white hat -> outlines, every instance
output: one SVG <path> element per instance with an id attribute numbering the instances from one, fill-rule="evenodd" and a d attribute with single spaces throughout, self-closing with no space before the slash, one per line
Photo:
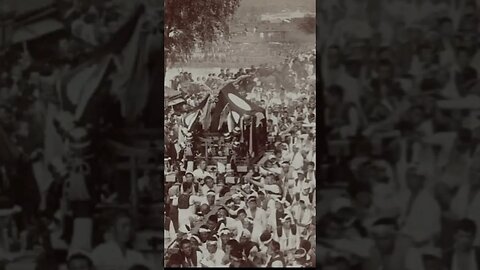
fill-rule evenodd
<path id="1" fill-rule="evenodd" d="M 200 238 L 196 235 L 190 235 L 189 240 L 193 240 L 192 239 L 196 241 L 199 245 L 201 242 Z"/>
<path id="2" fill-rule="evenodd" d="M 225 235 L 227 235 L 231 233 L 231 232 L 228 228 L 224 228 L 220 230 L 219 233 L 220 236 Z"/>
<path id="3" fill-rule="evenodd" d="M 343 197 L 339 197 L 335 199 L 334 199 L 331 205 L 330 210 L 332 213 L 336 213 L 340 210 L 344 208 L 350 208 L 352 207 L 352 203 L 350 199 Z"/>

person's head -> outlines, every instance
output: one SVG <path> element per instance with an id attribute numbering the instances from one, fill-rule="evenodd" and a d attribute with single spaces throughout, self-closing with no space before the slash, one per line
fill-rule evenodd
<path id="1" fill-rule="evenodd" d="M 234 239 L 230 239 L 226 242 L 225 247 L 225 253 L 227 254 L 231 254 L 231 251 L 235 249 L 238 245 L 239 243 Z"/>
<path id="2" fill-rule="evenodd" d="M 310 172 L 313 172 L 315 169 L 315 162 L 311 161 L 313 162 L 308 162 L 307 166 L 307 170 Z"/>
<path id="3" fill-rule="evenodd" d="M 442 36 L 447 37 L 451 37 L 454 33 L 455 30 L 454 27 L 452 19 L 448 17 L 444 17 L 440 19 L 439 20 L 439 31 Z"/>
<path id="4" fill-rule="evenodd" d="M 227 229 L 223 229 L 225 230 L 220 231 L 220 239 L 222 243 L 223 244 L 227 244 L 230 239 L 231 241 L 231 232 Z"/>
<path id="5" fill-rule="evenodd" d="M 198 168 L 202 169 L 200 170 L 205 170 L 207 165 L 206 160 L 202 159 L 201 159 L 198 164 Z"/>
<path id="6" fill-rule="evenodd" d="M 200 212 L 203 216 L 207 215 L 210 211 L 210 206 L 208 204 L 204 203 L 200 205 Z"/>
<path id="7" fill-rule="evenodd" d="M 297 178 L 299 181 L 303 181 L 305 178 L 305 173 L 301 170 L 297 172 Z"/>
<path id="8" fill-rule="evenodd" d="M 67 266 L 68 270 L 93 270 L 94 268 L 92 259 L 87 255 L 81 252 L 77 252 L 79 253 L 74 253 L 68 257 L 67 262 Z"/>
<path id="9" fill-rule="evenodd" d="M 191 184 L 194 180 L 194 178 L 193 173 L 189 172 L 188 171 L 185 175 L 185 178 L 186 182 L 191 182 Z"/>
<path id="10" fill-rule="evenodd" d="M 394 248 L 395 244 L 397 227 L 395 219 L 386 218 L 382 218 L 374 222 L 372 228 L 371 234 L 378 250 L 383 253 L 387 253 L 391 252 Z"/>
<path id="11" fill-rule="evenodd" d="M 418 167 L 419 166 L 412 166 L 407 170 L 407 174 L 406 178 L 407 182 L 407 185 L 410 191 L 415 192 L 419 192 L 424 186 L 424 185 L 426 178 L 426 173 L 423 169 Z"/>
<path id="12" fill-rule="evenodd" d="M 241 209 L 237 211 L 237 219 L 242 220 L 244 220 L 245 219 L 247 215 L 245 210 L 243 209 Z"/>
<path id="13" fill-rule="evenodd" d="M 214 187 L 214 181 L 212 177 L 208 176 L 206 176 L 204 180 L 205 180 L 205 183 L 207 187 L 212 188 Z"/>
<path id="14" fill-rule="evenodd" d="M 255 210 L 257 207 L 257 198 L 253 196 L 249 198 L 248 199 L 247 203 L 250 210 Z"/>
<path id="15" fill-rule="evenodd" d="M 212 237 L 211 237 L 207 240 L 206 245 L 207 249 L 209 253 L 216 253 L 216 252 L 218 248 L 218 243 L 216 238 Z"/>
<path id="16" fill-rule="evenodd" d="M 228 211 L 223 207 L 222 207 L 217 211 L 217 215 L 219 219 L 221 218 L 225 218 L 228 217 Z"/>
<path id="17" fill-rule="evenodd" d="M 279 253 L 280 251 L 280 243 L 274 240 L 270 240 L 272 241 L 269 243 L 267 252 L 269 256 L 270 255 L 273 256 Z"/>
<path id="18" fill-rule="evenodd" d="M 207 200 L 210 205 L 213 205 L 215 202 L 216 194 L 214 190 L 210 190 L 212 191 L 208 191 L 207 194 Z"/>
<path id="19" fill-rule="evenodd" d="M 207 221 L 207 225 L 210 230 L 214 230 L 216 227 L 218 223 L 218 216 L 215 214 L 210 216 L 209 217 Z"/>
<path id="20" fill-rule="evenodd" d="M 190 193 L 192 191 L 193 187 L 192 182 L 183 182 L 182 184 L 183 192 L 186 193 Z"/>
<path id="21" fill-rule="evenodd" d="M 344 88 L 338 85 L 332 85 L 327 88 L 327 89 L 325 97 L 325 101 L 327 106 L 334 106 L 339 104 L 343 101 L 344 95 Z"/>
<path id="22" fill-rule="evenodd" d="M 244 257 L 243 258 L 243 253 L 241 247 L 237 246 L 235 246 L 232 250 L 230 254 L 230 259 L 231 267 L 237 268 L 241 267 Z"/>
<path id="23" fill-rule="evenodd" d="M 262 202 L 264 201 L 266 197 L 265 198 L 265 193 L 263 191 L 259 191 L 258 194 L 258 199 L 261 203 Z"/>
<path id="24" fill-rule="evenodd" d="M 290 216 L 286 216 L 286 217 L 282 219 L 282 226 L 286 229 L 290 229 L 292 225 L 292 218 Z"/>
<path id="25" fill-rule="evenodd" d="M 471 249 L 473 245 L 476 234 L 477 229 L 476 225 L 474 221 L 469 219 L 463 219 L 458 222 L 458 223 L 454 237 L 454 243 L 455 249 L 463 251 L 467 251 Z"/>
<path id="26" fill-rule="evenodd" d="M 191 241 L 187 239 L 184 239 L 180 241 L 179 247 L 182 254 L 186 256 L 191 256 L 193 252 L 192 247 Z"/>
<path id="27" fill-rule="evenodd" d="M 207 225 L 202 225 L 199 230 L 199 236 L 201 241 L 205 242 L 208 238 L 210 234 L 211 230 L 209 226 Z"/>
<path id="28" fill-rule="evenodd" d="M 118 244 L 125 245 L 132 239 L 133 228 L 132 219 L 128 212 L 123 211 L 119 211 L 115 213 L 111 219 L 110 224 L 110 230 L 112 234 L 113 238 Z"/>
<path id="29" fill-rule="evenodd" d="M 282 170 L 284 173 L 288 173 L 290 170 L 290 165 L 288 161 L 284 162 L 280 165 L 282 165 Z"/>

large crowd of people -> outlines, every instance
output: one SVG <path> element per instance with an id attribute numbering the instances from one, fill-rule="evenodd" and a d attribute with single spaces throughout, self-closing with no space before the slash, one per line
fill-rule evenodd
<path id="1" fill-rule="evenodd" d="M 316 224 L 315 135 L 316 104 L 315 93 L 315 76 L 310 67 L 315 57 L 314 53 L 306 52 L 288 60 L 301 60 L 301 66 L 310 71 L 306 76 L 286 67 L 294 83 L 292 88 L 279 89 L 274 82 L 261 81 L 260 67 L 225 69 L 200 79 L 205 85 L 218 80 L 226 82 L 246 77 L 253 78 L 247 90 L 238 90 L 244 98 L 266 110 L 268 147 L 259 160 L 245 164 L 239 159 L 235 159 L 235 143 L 227 144 L 238 136 L 237 127 L 231 132 L 221 129 L 219 137 L 226 142 L 212 151 L 202 149 L 200 135 L 187 135 L 187 143 L 181 142 L 179 138 L 185 112 L 166 109 L 166 158 L 165 217 L 165 249 L 166 253 L 165 266 L 172 267 L 315 267 Z M 194 81 L 195 75 L 182 73 L 174 80 L 185 81 Z M 223 162 L 216 162 L 224 157 Z"/>
<path id="2" fill-rule="evenodd" d="M 104 170 L 100 168 L 99 153 L 104 150 L 93 146 L 96 142 L 91 136 L 93 130 L 101 132 L 112 123 L 93 123 L 88 120 L 74 121 L 72 115 L 62 111 L 64 100 L 58 82 L 84 61 L 89 54 L 109 39 L 129 17 L 133 9 L 124 7 L 119 1 L 103 1 L 99 3 L 84 1 L 59 1 L 58 5 L 66 31 L 46 36 L 40 36 L 21 44 L 14 44 L 0 55 L 2 62 L 0 68 L 0 269 L 149 269 L 153 264 L 151 260 L 147 260 L 142 253 L 133 249 L 131 245 L 138 226 L 127 211 L 118 210 L 120 200 L 111 186 L 111 181 L 104 179 Z M 107 204 L 112 213 L 95 207 L 101 204 Z"/>
<path id="3" fill-rule="evenodd" d="M 323 188 L 321 205 L 328 205 L 320 217 L 318 260 L 323 269 L 403 270 L 432 269 L 478 269 L 477 253 L 480 223 L 479 208 L 479 126 L 479 49 L 478 42 L 479 24 L 478 17 L 479 7 L 476 1 L 453 1 L 431 0 L 413 1 L 394 0 L 390 1 L 322 1 L 317 41 L 323 46 L 321 74 L 325 85 L 325 111 L 329 151 L 328 168 L 322 175 Z"/>

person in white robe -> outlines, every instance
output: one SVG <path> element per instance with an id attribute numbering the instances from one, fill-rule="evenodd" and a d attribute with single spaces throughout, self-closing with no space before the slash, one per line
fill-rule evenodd
<path id="1" fill-rule="evenodd" d="M 289 215 L 281 219 L 283 225 L 281 229 L 279 228 L 273 232 L 273 236 L 274 240 L 280 243 L 281 250 L 284 252 L 291 252 L 299 247 L 300 241 L 300 235 L 299 228 L 293 229 L 292 226 L 293 218 Z"/>
<path id="2" fill-rule="evenodd" d="M 398 197 L 398 201 L 400 209 L 400 217 L 401 233 L 418 246 L 427 246 L 432 245 L 441 232 L 441 208 L 430 190 L 425 187 L 425 183 L 429 174 L 419 166 L 415 165 L 410 167 L 407 171 L 406 179 L 407 181 L 407 189 L 402 190 Z"/>
<path id="3" fill-rule="evenodd" d="M 128 244 L 131 240 L 133 226 L 131 218 L 127 215 L 119 212 L 112 220 L 111 226 L 106 236 L 106 241 L 95 248 L 92 252 L 92 259 L 97 270 L 109 270 L 113 269 L 124 270 L 128 270 L 131 266 L 139 264 L 145 265 L 146 263 L 145 259 L 141 253 L 127 247 Z"/>
<path id="4" fill-rule="evenodd" d="M 477 154 L 474 158 L 470 166 L 469 173 L 469 181 L 464 183 L 459 189 L 455 195 L 451 203 L 450 208 L 450 218 L 454 220 L 465 218 L 473 220 L 478 228 L 480 228 L 480 155 Z M 480 244 L 480 239 L 479 234 L 477 234 L 475 240 L 476 245 Z"/>
<path id="5" fill-rule="evenodd" d="M 216 238 L 212 237 L 206 241 L 206 248 L 207 248 L 206 252 L 202 254 L 202 259 L 199 263 L 204 267 L 222 267 L 223 265 L 222 261 L 224 256 L 225 256 L 225 252 L 222 249 L 218 248 L 218 241 Z"/>
<path id="6" fill-rule="evenodd" d="M 265 231 L 267 224 L 267 217 L 266 213 L 263 209 L 258 207 L 257 202 L 257 198 L 254 196 L 250 196 L 247 200 L 247 202 L 248 208 L 246 209 L 247 217 L 253 218 L 253 224 L 252 239 L 259 239 L 260 235 Z"/>
<path id="7" fill-rule="evenodd" d="M 203 179 L 208 176 L 209 176 L 211 177 L 210 173 L 208 173 L 206 169 L 207 164 L 205 160 L 201 160 L 198 165 L 196 170 L 193 171 L 193 174 L 195 178 L 196 179 L 194 180 Z"/>

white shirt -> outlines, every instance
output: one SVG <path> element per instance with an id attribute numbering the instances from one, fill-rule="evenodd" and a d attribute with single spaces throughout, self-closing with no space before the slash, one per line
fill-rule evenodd
<path id="1" fill-rule="evenodd" d="M 211 178 L 211 176 L 208 172 L 203 170 L 199 168 L 193 171 L 193 175 L 195 178 L 195 180 L 202 179 L 203 179 L 208 176 L 210 176 Z"/>
<path id="2" fill-rule="evenodd" d="M 313 214 L 312 210 L 307 207 L 307 208 L 303 210 L 299 204 L 292 206 L 291 210 L 294 217 L 297 221 L 298 222 L 304 225 L 307 225 L 312 223 L 313 217 L 314 214 Z"/>
<path id="3" fill-rule="evenodd" d="M 400 194 L 400 203 L 402 219 L 404 223 L 402 228 L 402 232 L 416 242 L 422 242 L 428 240 L 432 240 L 435 235 L 441 232 L 440 223 L 441 225 L 441 209 L 434 197 L 428 190 L 422 190 L 413 200 L 410 211 L 407 212 L 408 203 L 412 195 L 410 191 L 405 191 Z"/>
<path id="4" fill-rule="evenodd" d="M 128 249 L 124 255 L 119 246 L 114 242 L 106 242 L 101 244 L 94 249 L 91 256 L 95 266 L 97 270 L 127 270 L 131 267 L 137 264 L 145 264 L 145 260 L 143 256 L 138 252 L 133 250 Z"/>
<path id="5" fill-rule="evenodd" d="M 225 255 L 225 252 L 219 248 L 218 247 L 216 252 L 212 254 L 207 251 L 203 253 L 203 258 L 200 263 L 208 267 L 221 267 L 222 265 L 222 260 Z"/>

